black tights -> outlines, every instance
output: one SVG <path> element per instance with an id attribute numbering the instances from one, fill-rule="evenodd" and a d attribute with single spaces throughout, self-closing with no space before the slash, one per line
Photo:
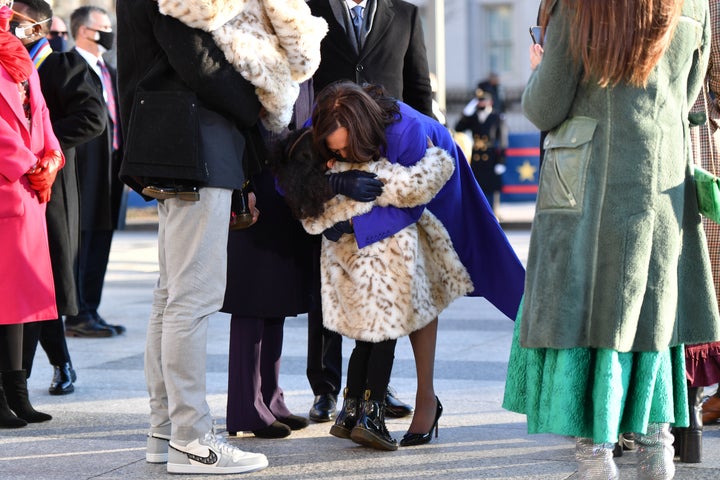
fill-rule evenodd
<path id="1" fill-rule="evenodd" d="M 363 398 L 364 390 L 370 390 L 370 399 L 380 402 L 384 400 L 393 365 L 396 339 L 374 343 L 357 340 L 349 361 L 347 377 L 347 397 Z"/>
<path id="2" fill-rule="evenodd" d="M 16 371 L 22 369 L 22 355 L 23 333 L 23 324 L 13 324 L 11 325 L 0 325 L 0 372 L 5 371 Z"/>

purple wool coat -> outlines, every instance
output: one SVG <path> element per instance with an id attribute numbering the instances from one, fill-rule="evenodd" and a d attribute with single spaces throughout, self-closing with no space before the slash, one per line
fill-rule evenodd
<path id="1" fill-rule="evenodd" d="M 506 237 L 474 177 L 466 159 L 448 131 L 442 124 L 399 101 L 401 119 L 386 128 L 387 151 L 382 153 L 390 162 L 411 166 L 423 157 L 427 148 L 427 137 L 437 146 L 442 148 L 457 160 L 454 174 L 433 200 L 426 206 L 444 225 L 462 262 L 472 278 L 474 289 L 469 295 L 484 297 L 509 318 L 515 320 L 524 288 L 525 270 Z M 412 208 L 376 207 L 368 213 L 352 219 L 359 249 L 394 234 L 418 220 L 425 206 Z"/>

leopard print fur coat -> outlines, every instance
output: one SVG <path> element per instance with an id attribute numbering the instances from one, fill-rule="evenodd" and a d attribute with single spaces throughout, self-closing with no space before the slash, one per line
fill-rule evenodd
<path id="1" fill-rule="evenodd" d="M 261 119 L 265 127 L 274 132 L 282 131 L 291 121 L 294 104 L 299 94 L 299 84 L 312 76 L 320 63 L 320 43 L 326 34 L 328 27 L 324 19 L 312 15 L 304 0 L 158 0 L 160 12 L 177 19 L 189 26 L 210 32 L 227 59 L 244 77 L 256 87 L 256 92 L 263 107 Z"/>
<path id="2" fill-rule="evenodd" d="M 343 235 L 337 243 L 323 237 L 321 260 L 321 293 L 324 325 L 328 328 L 350 338 L 372 342 L 398 338 L 424 327 L 455 299 L 472 291 L 473 287 L 469 274 L 461 262 L 442 223 L 427 208 L 417 222 L 391 236 L 360 249 L 353 234 Z M 336 223 L 367 212 L 375 206 L 414 207 L 428 203 L 449 179 L 455 168 L 454 159 L 442 149 L 434 147 L 427 150 L 425 157 L 410 167 L 390 163 L 385 159 L 367 163 L 336 162 L 331 172 L 340 172 L 351 168 L 374 172 L 385 183 L 383 193 L 373 202 L 358 202 L 340 195 L 335 196 L 325 204 L 325 211 L 318 217 L 302 219 L 303 226 L 309 233 L 318 234 Z"/>

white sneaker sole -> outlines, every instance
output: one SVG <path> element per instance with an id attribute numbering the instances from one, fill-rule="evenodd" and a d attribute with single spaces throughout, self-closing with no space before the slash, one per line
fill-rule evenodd
<path id="1" fill-rule="evenodd" d="M 247 473 L 262 470 L 268 466 L 268 461 L 266 457 L 263 460 L 251 465 L 239 466 L 218 467 L 212 466 L 184 464 L 167 463 L 167 472 L 170 473 L 193 474 L 220 474 Z"/>
<path id="2" fill-rule="evenodd" d="M 146 462 L 149 463 L 160 464 L 167 463 L 168 461 L 168 453 L 157 453 L 153 454 L 149 453 L 146 453 Z"/>

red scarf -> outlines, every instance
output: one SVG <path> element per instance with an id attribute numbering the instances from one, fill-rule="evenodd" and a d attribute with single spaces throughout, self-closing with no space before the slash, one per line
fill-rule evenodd
<path id="1" fill-rule="evenodd" d="M 0 8 L 0 64 L 8 73 L 15 82 L 19 83 L 28 79 L 30 76 L 34 67 L 26 49 L 19 39 L 9 32 L 9 22 L 14 13 L 7 5 Z"/>

